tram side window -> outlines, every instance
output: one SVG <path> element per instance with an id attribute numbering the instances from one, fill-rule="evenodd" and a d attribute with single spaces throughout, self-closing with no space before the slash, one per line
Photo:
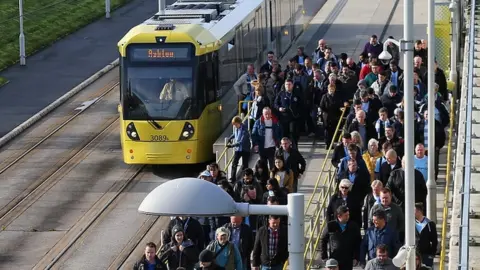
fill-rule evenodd
<path id="1" fill-rule="evenodd" d="M 212 58 L 209 58 L 205 64 L 205 87 L 206 103 L 209 104 L 215 101 L 216 91 L 215 77 L 214 74 L 213 63 Z"/>

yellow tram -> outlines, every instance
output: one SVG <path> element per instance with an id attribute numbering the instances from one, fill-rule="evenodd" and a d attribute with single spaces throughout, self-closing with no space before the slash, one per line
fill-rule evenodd
<path id="1" fill-rule="evenodd" d="M 131 29 L 118 43 L 120 58 L 120 132 L 124 163 L 129 164 L 193 164 L 205 162 L 213 159 L 212 146 L 237 110 L 237 98 L 232 86 L 240 75 L 244 73 L 247 64 L 264 59 L 268 43 L 275 41 L 275 51 L 282 51 L 293 42 L 293 38 L 286 40 L 274 33 L 280 32 L 283 28 L 298 12 L 285 13 L 286 20 L 276 22 L 279 15 L 272 15 L 272 2 L 291 7 L 293 2 L 298 2 L 298 10 L 304 1 L 294 0 L 251 0 L 189 1 L 181 0 L 169 6 L 141 24 Z"/>

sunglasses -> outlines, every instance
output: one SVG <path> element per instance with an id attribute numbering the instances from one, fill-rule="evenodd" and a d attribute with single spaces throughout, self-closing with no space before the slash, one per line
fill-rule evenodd
<path id="1" fill-rule="evenodd" d="M 343 189 L 349 189 L 349 187 L 343 186 L 339 188 Z"/>

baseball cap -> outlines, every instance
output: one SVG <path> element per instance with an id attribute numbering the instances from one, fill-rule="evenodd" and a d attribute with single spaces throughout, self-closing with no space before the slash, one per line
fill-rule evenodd
<path id="1" fill-rule="evenodd" d="M 206 170 L 204 171 L 200 174 L 200 176 L 207 177 L 212 177 L 211 173 L 209 172 L 211 171 Z"/>
<path id="2" fill-rule="evenodd" d="M 330 259 L 328 260 L 327 261 L 325 266 L 328 268 L 337 267 L 338 267 L 338 261 L 334 259 Z"/>

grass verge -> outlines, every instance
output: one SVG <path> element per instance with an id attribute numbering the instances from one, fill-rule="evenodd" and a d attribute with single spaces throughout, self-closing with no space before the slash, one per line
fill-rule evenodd
<path id="1" fill-rule="evenodd" d="M 24 31 L 26 38 L 26 54 L 30 55 L 96 20 L 104 16 L 105 12 L 104 1 L 100 0 L 34 0 L 32 1 L 24 1 Z M 18 0 L 0 0 L 0 31 L 1 35 L 0 44 L 0 71 L 14 64 L 18 61 L 19 47 L 19 23 Z M 112 11 L 132 0 L 111 0 Z"/>
<path id="2" fill-rule="evenodd" d="M 6 78 L 0 77 L 0 87 L 1 87 L 9 82 L 8 81 Z"/>

